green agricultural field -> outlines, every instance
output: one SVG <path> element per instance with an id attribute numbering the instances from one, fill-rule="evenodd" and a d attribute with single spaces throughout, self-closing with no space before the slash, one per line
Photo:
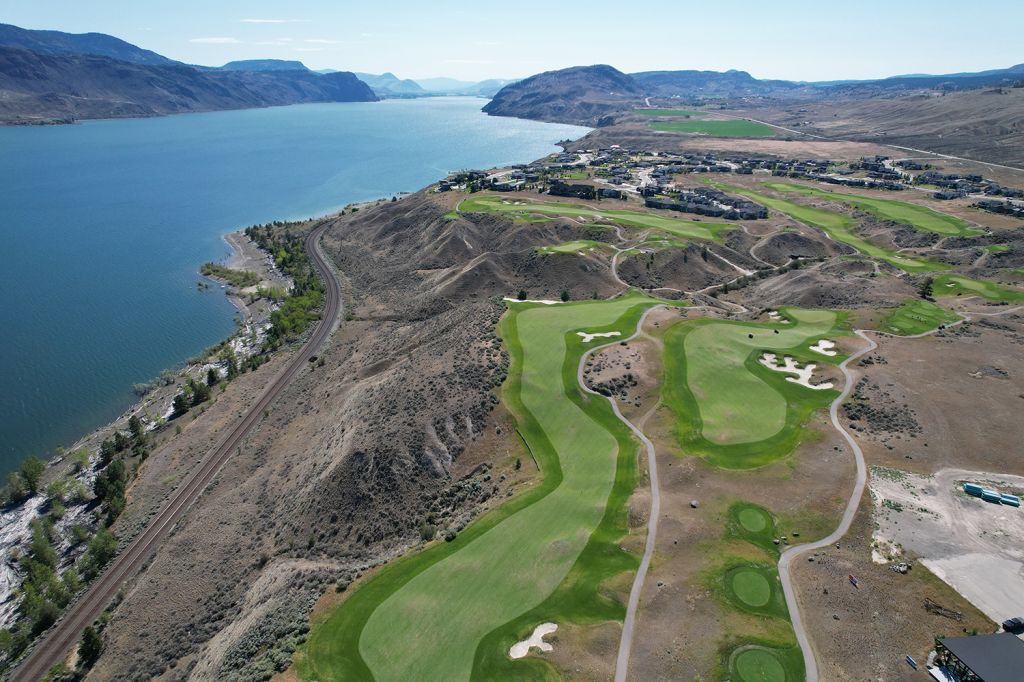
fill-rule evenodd
<path id="1" fill-rule="evenodd" d="M 931 331 L 944 324 L 948 324 L 959 319 L 957 315 L 928 301 L 921 299 L 910 299 L 901 306 L 895 309 L 884 318 L 880 326 L 881 330 L 895 335 L 909 336 Z"/>
<path id="2" fill-rule="evenodd" d="M 566 203 L 544 203 L 518 199 L 514 200 L 493 195 L 466 198 L 460 204 L 458 210 L 463 213 L 473 213 L 477 212 L 506 214 L 515 219 L 526 219 L 539 216 L 543 219 L 560 216 L 575 218 L 579 217 L 604 220 L 626 227 L 657 229 L 679 237 L 712 240 L 720 239 L 722 233 L 735 229 L 735 225 L 700 221 L 692 221 L 640 211 L 616 209 L 602 210 L 578 204 Z"/>
<path id="3" fill-rule="evenodd" d="M 539 485 L 499 506 L 454 538 L 394 563 L 368 580 L 322 621 L 314 623 L 306 646 L 295 659 L 301 677 L 320 680 L 513 679 L 549 677 L 552 671 L 542 658 L 508 659 L 508 648 L 542 622 L 599 622 L 623 618 L 626 609 L 598 589 L 607 579 L 637 567 L 637 558 L 622 551 L 618 543 L 629 527 L 626 503 L 635 486 L 637 446 L 629 430 L 614 415 L 607 400 L 581 393 L 576 372 L 583 352 L 602 343 L 583 344 L 576 330 L 631 334 L 643 310 L 659 301 L 634 292 L 618 299 L 547 306 L 513 303 L 499 330 L 513 359 L 502 394 L 544 476 Z"/>
<path id="4" fill-rule="evenodd" d="M 864 254 L 884 261 L 907 272 L 919 272 L 941 270 L 947 266 L 921 258 L 910 258 L 873 244 L 855 233 L 853 229 L 854 221 L 844 214 L 808 206 L 761 194 L 735 186 L 713 183 L 716 187 L 740 194 L 813 227 L 820 229 L 837 241 L 847 244 Z"/>
<path id="5" fill-rule="evenodd" d="M 976 236 L 984 233 L 982 229 L 974 228 L 962 219 L 935 211 L 929 208 L 907 202 L 824 190 L 799 184 L 770 182 L 764 186 L 777 191 L 802 194 L 845 203 L 883 219 L 909 225 L 917 229 L 946 236 Z"/>
<path id="6" fill-rule="evenodd" d="M 828 357 L 808 350 L 817 340 L 843 334 L 840 315 L 834 311 L 786 309 L 782 313 L 791 323 L 769 323 L 698 320 L 678 323 L 665 333 L 663 401 L 677 416 L 676 433 L 684 450 L 704 457 L 718 467 L 739 469 L 761 466 L 790 453 L 800 441 L 804 433 L 802 426 L 813 411 L 827 406 L 838 393 L 835 389 L 813 390 L 786 380 L 787 375 L 764 368 L 758 361 L 763 351 L 792 356 L 802 363 L 812 362 L 820 366 L 840 361 L 842 356 Z"/>
<path id="7" fill-rule="evenodd" d="M 690 110 L 676 109 L 634 109 L 634 113 L 644 116 L 657 117 L 679 117 L 683 118 L 700 117 L 706 116 L 708 112 L 702 112 Z"/>
<path id="8" fill-rule="evenodd" d="M 568 253 L 573 254 L 585 251 L 603 251 L 607 252 L 612 250 L 611 246 L 606 243 L 593 240 L 575 240 L 554 245 L 536 247 L 536 251 L 543 254 L 562 253 Z"/>
<path id="9" fill-rule="evenodd" d="M 751 121 L 734 119 L 714 120 L 654 122 L 647 125 L 651 129 L 664 132 L 707 135 L 714 137 L 771 137 L 776 135 L 777 131 L 773 128 L 764 124 Z"/>
<path id="10" fill-rule="evenodd" d="M 933 295 L 937 297 L 980 296 L 989 300 L 1012 302 L 1024 300 L 1024 290 L 1007 287 L 990 281 L 973 279 L 954 274 L 945 274 L 935 277 L 933 284 Z"/>

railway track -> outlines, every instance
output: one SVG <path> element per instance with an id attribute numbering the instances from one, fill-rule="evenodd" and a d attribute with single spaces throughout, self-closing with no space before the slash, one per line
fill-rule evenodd
<path id="1" fill-rule="evenodd" d="M 274 378 L 236 424 L 218 442 L 202 461 L 197 469 L 171 495 L 160 510 L 147 525 L 111 562 L 100 576 L 71 604 L 57 623 L 34 643 L 33 648 L 11 675 L 12 682 L 34 682 L 44 677 L 50 668 L 64 660 L 78 640 L 82 630 L 100 615 L 125 582 L 135 574 L 203 492 L 284 388 L 309 364 L 309 360 L 330 336 L 342 314 L 343 307 L 339 282 L 319 247 L 319 241 L 329 224 L 323 223 L 310 232 L 305 241 L 305 249 L 315 270 L 324 282 L 325 294 L 323 316 L 311 336 L 283 369 Z"/>

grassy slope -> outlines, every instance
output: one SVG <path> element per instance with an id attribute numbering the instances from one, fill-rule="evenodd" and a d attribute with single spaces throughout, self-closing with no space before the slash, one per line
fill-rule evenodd
<path id="1" fill-rule="evenodd" d="M 984 297 L 989 300 L 1012 302 L 1024 300 L 1024 291 L 1003 286 L 993 282 L 984 280 L 977 280 L 954 274 L 946 274 L 935 277 L 933 285 L 933 296 L 940 297 L 971 296 L 975 295 Z"/>
<path id="2" fill-rule="evenodd" d="M 880 259 L 908 272 L 917 272 L 941 270 L 947 266 L 920 258 L 910 258 L 876 245 L 857 235 L 853 230 L 853 220 L 845 215 L 831 211 L 812 207 L 760 194 L 740 187 L 715 183 L 715 185 L 750 198 L 799 221 L 822 230 L 834 239 L 849 245 L 866 255 Z"/>
<path id="3" fill-rule="evenodd" d="M 616 209 L 600 210 L 578 204 L 566 203 L 548 203 L 532 202 L 520 199 L 512 200 L 494 195 L 486 195 L 479 197 L 471 197 L 461 201 L 458 211 L 466 213 L 478 212 L 511 214 L 513 217 L 533 215 L 602 218 L 626 227 L 650 228 L 657 229 L 682 237 L 712 240 L 718 239 L 722 233 L 734 229 L 735 225 L 697 221 L 692 221 L 638 211 Z"/>
<path id="4" fill-rule="evenodd" d="M 634 113 L 644 116 L 659 117 L 702 117 L 707 115 L 706 112 L 701 112 L 689 110 L 677 109 L 634 109 Z"/>
<path id="5" fill-rule="evenodd" d="M 880 218 L 910 225 L 918 229 L 946 236 L 974 236 L 983 234 L 983 231 L 972 227 L 964 220 L 912 203 L 823 190 L 803 185 L 787 183 L 766 183 L 766 187 L 778 191 L 803 194 L 846 203 L 859 209 L 873 214 Z"/>
<path id="6" fill-rule="evenodd" d="M 536 247 L 536 251 L 540 253 L 575 253 L 592 249 L 597 249 L 607 251 L 611 250 L 610 244 L 593 240 L 575 240 L 553 245 Z"/>
<path id="7" fill-rule="evenodd" d="M 887 315 L 881 322 L 880 330 L 897 335 L 913 335 L 933 330 L 942 324 L 948 324 L 959 319 L 957 315 L 928 301 L 921 299 L 910 299 Z"/>
<path id="8" fill-rule="evenodd" d="M 816 340 L 838 333 L 839 315 L 830 311 L 787 310 L 784 314 L 795 320 L 795 324 L 769 323 L 746 323 L 712 320 L 698 320 L 677 324 L 665 334 L 665 350 L 663 400 L 677 417 L 677 434 L 684 449 L 703 456 L 717 466 L 737 469 L 761 466 L 790 452 L 802 437 L 801 425 L 813 410 L 826 406 L 837 393 L 833 390 L 814 391 L 785 380 L 786 375 L 763 368 L 757 361 L 762 350 L 793 355 L 797 360 L 822 364 L 839 362 L 842 356 L 828 357 L 807 350 Z"/>
<path id="9" fill-rule="evenodd" d="M 510 620 L 553 603 L 559 615 L 621 618 L 621 606 L 596 595 L 597 584 L 607 576 L 633 567 L 636 559 L 619 551 L 615 540 L 625 532 L 624 503 L 635 483 L 635 448 L 625 427 L 614 417 L 606 401 L 583 399 L 576 386 L 576 366 L 584 348 L 572 329 L 631 331 L 643 309 L 654 301 L 636 294 L 613 301 L 546 307 L 514 305 L 502 328 L 514 360 L 504 394 L 545 474 L 539 487 L 485 515 L 451 543 L 441 544 L 393 564 L 369 580 L 325 620 L 315 624 L 306 648 L 296 660 L 301 676 L 320 680 L 355 679 L 376 679 L 467 679 L 474 665 L 479 677 L 489 678 L 497 666 L 517 665 L 521 671 L 538 666 L 538 661 L 511 662 L 504 653 L 523 627 Z M 496 651 L 476 647 L 485 634 Z M 549 378 L 561 375 L 563 387 Z"/>
<path id="10" fill-rule="evenodd" d="M 647 124 L 650 129 L 665 132 L 702 134 L 717 137 L 771 137 L 777 134 L 775 129 L 766 125 L 749 121 L 729 119 L 731 120 L 722 120 L 682 121 L 674 122 L 658 122 Z"/>

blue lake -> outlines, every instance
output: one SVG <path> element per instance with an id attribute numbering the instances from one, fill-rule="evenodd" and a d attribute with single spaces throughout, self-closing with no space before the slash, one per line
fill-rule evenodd
<path id="1" fill-rule="evenodd" d="M 45 456 L 122 413 L 134 400 L 131 388 L 188 359 L 233 332 L 235 311 L 219 289 L 197 291 L 199 264 L 229 255 L 221 235 L 251 224 L 325 214 L 353 202 L 419 189 L 453 170 L 529 161 L 557 150 L 553 143 L 585 134 L 585 128 L 487 116 L 478 111 L 484 100 L 473 98 L 434 98 L 351 104 L 323 104 L 142 119 L 85 122 L 71 126 L 0 128 L 0 334 L 0 475 L 31 454 Z"/>

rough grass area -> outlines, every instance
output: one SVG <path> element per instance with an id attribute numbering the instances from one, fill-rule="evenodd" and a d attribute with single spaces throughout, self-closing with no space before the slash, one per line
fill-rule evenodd
<path id="1" fill-rule="evenodd" d="M 549 306 L 513 303 L 500 328 L 513 362 L 502 394 L 544 476 L 537 486 L 482 517 L 449 543 L 437 543 L 382 570 L 357 589 L 341 606 L 313 625 L 307 645 L 296 659 L 298 672 L 306 679 L 446 680 L 546 678 L 554 672 L 544 660 L 533 656 L 515 662 L 507 657 L 508 648 L 542 622 L 601 622 L 623 618 L 625 607 L 598 590 L 608 578 L 636 568 L 637 558 L 622 551 L 617 543 L 628 530 L 626 502 L 636 483 L 636 445 L 628 429 L 616 419 L 607 400 L 581 393 L 577 381 L 577 366 L 584 351 L 599 344 L 582 344 L 576 330 L 632 332 L 642 312 L 657 301 L 634 292 L 618 299 Z"/>
<path id="2" fill-rule="evenodd" d="M 912 258 L 901 255 L 872 243 L 856 234 L 853 229 L 854 223 L 853 219 L 843 214 L 800 204 L 754 192 L 741 187 L 717 183 L 713 183 L 718 187 L 743 195 L 808 225 L 822 230 L 835 240 L 849 245 L 866 255 L 879 259 L 908 272 L 919 272 L 941 270 L 948 266 L 921 258 Z"/>
<path id="3" fill-rule="evenodd" d="M 702 112 L 690 110 L 676 109 L 657 108 L 655 109 L 634 109 L 634 113 L 642 116 L 657 117 L 678 117 L 682 118 L 701 117 L 706 116 L 708 112 Z"/>
<path id="4" fill-rule="evenodd" d="M 705 135 L 715 137 L 774 137 L 778 132 L 773 128 L 765 124 L 742 120 L 730 119 L 728 120 L 713 120 L 656 122 L 648 124 L 649 128 L 663 132 Z"/>
<path id="5" fill-rule="evenodd" d="M 977 280 L 954 274 L 944 274 L 934 278 L 932 294 L 937 297 L 980 296 L 989 300 L 997 301 L 1014 302 L 1024 300 L 1024 290 L 1011 288 L 987 280 Z"/>
<path id="6" fill-rule="evenodd" d="M 921 299 L 911 299 L 892 311 L 881 322 L 880 329 L 891 334 L 903 336 L 910 336 L 934 330 L 943 324 L 948 324 L 960 319 L 957 315 L 928 301 Z"/>
<path id="7" fill-rule="evenodd" d="M 763 351 L 792 356 L 802 363 L 813 362 L 819 366 L 841 362 L 842 356 L 829 357 L 816 354 L 807 349 L 818 340 L 842 333 L 840 315 L 833 311 L 784 309 L 782 313 L 791 324 L 698 320 L 679 322 L 665 333 L 665 354 L 662 399 L 677 417 L 676 432 L 684 451 L 704 456 L 710 463 L 723 468 L 742 469 L 761 466 L 789 454 L 804 437 L 803 424 L 815 409 L 826 407 L 837 394 L 836 390 L 813 390 L 785 380 L 786 375 L 766 369 L 758 361 Z"/>
<path id="8" fill-rule="evenodd" d="M 970 226 L 967 222 L 957 217 L 941 213 L 926 207 L 907 202 L 824 190 L 804 185 L 788 183 L 766 183 L 765 186 L 777 191 L 802 194 L 845 203 L 883 219 L 909 225 L 917 229 L 946 236 L 976 236 L 984 233 L 983 230 Z"/>
<path id="9" fill-rule="evenodd" d="M 536 251 L 543 254 L 562 253 L 566 253 L 575 254 L 580 252 L 595 251 L 602 251 L 607 252 L 612 250 L 610 245 L 606 243 L 593 240 L 574 240 L 554 245 L 536 247 Z"/>
<path id="10" fill-rule="evenodd" d="M 544 220 L 554 217 L 580 218 L 605 221 L 626 227 L 647 228 L 657 229 L 680 237 L 710 240 L 718 240 L 724 232 L 735 229 L 736 225 L 687 220 L 639 211 L 615 209 L 601 210 L 579 204 L 556 202 L 538 202 L 522 199 L 511 199 L 501 196 L 486 195 L 467 198 L 460 203 L 458 210 L 463 213 L 501 213 L 520 220 L 538 219 Z"/>

